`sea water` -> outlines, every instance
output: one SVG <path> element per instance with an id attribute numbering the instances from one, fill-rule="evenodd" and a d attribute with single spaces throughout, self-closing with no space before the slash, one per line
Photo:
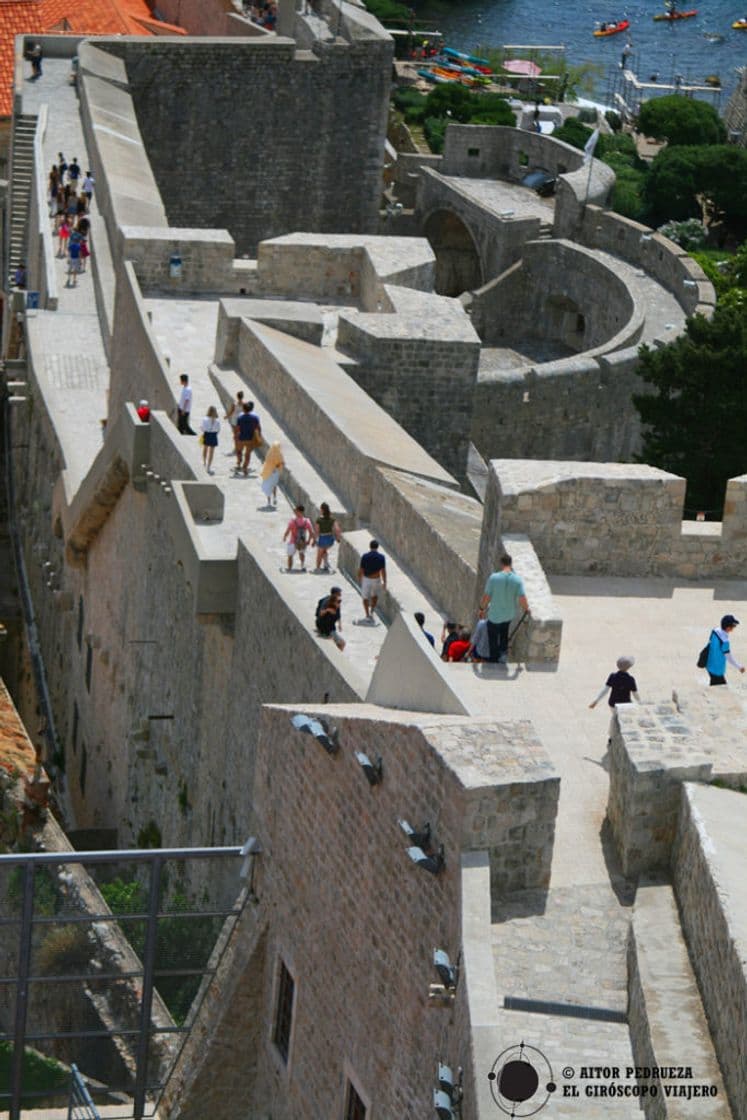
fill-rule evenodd
<path id="1" fill-rule="evenodd" d="M 593 3 L 570 0 L 411 0 L 419 21 L 426 20 L 430 29 L 442 31 L 448 45 L 473 54 L 478 47 L 500 47 L 504 45 L 565 45 L 568 62 L 574 65 L 586 62 L 599 63 L 604 72 L 593 79 L 594 90 L 588 95 L 605 102 L 609 97 L 614 70 L 619 70 L 622 49 L 629 36 L 633 47 L 630 63 L 643 82 L 656 74 L 660 83 L 672 83 L 678 74 L 686 84 L 703 84 L 707 75 L 720 75 L 722 86 L 721 111 L 737 82 L 736 68 L 747 64 L 747 31 L 732 30 L 731 23 L 747 14 L 747 0 L 680 0 L 679 10 L 698 9 L 696 18 L 672 22 L 653 22 L 653 15 L 664 11 L 663 2 L 627 3 L 623 0 L 597 0 Z M 594 39 L 593 32 L 598 22 L 611 22 L 627 18 L 631 22 L 630 30 L 607 38 Z M 718 100 L 698 93 L 717 107 Z M 723 36 L 723 41 L 714 41 L 712 36 Z"/>

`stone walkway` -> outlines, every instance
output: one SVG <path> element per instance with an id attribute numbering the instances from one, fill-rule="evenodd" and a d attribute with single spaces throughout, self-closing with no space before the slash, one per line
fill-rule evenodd
<path id="1" fill-rule="evenodd" d="M 225 495 L 223 534 L 248 539 L 252 550 L 267 557 L 277 569 L 285 569 L 287 558 L 282 536 L 292 512 L 291 504 L 280 489 L 277 509 L 268 509 L 260 484 L 260 461 L 253 453 L 251 475 L 247 478 L 235 477 L 231 432 L 208 372 L 208 366 L 213 360 L 218 308 L 218 300 L 189 300 L 147 299 L 146 306 L 152 317 L 153 330 L 162 350 L 170 359 L 176 386 L 179 372 L 188 373 L 193 389 L 192 428 L 198 432 L 201 420 L 211 403 L 217 407 L 222 426 L 213 462 L 214 476 L 205 475 L 221 487 Z M 357 670 L 361 685 L 370 679 L 388 628 L 379 620 L 375 626 L 357 624 L 364 615 L 358 587 L 339 573 L 319 574 L 314 572 L 316 550 L 310 549 L 306 554 L 307 572 L 298 571 L 296 558 L 294 571 L 286 576 L 285 598 L 301 618 L 307 617 L 312 623 L 317 602 L 335 582 L 343 587 L 342 622 L 346 648 L 339 656 Z M 331 553 L 331 565 L 336 568 L 336 547 Z M 331 643 L 329 643 L 331 656 L 338 656 Z M 319 494 L 317 501 L 325 500 L 325 494 Z"/>
<path id="2" fill-rule="evenodd" d="M 66 460 L 69 487 L 75 492 L 100 448 L 102 439 L 101 420 L 106 417 L 109 370 L 96 304 L 91 259 L 75 287 L 70 286 L 66 258 L 54 257 L 58 290 L 58 311 L 30 312 L 28 327 L 37 375 L 42 385 Z M 48 121 L 44 144 L 45 166 L 47 173 L 62 149 L 68 162 L 76 157 L 84 174 L 89 165 L 79 113 L 79 104 L 76 91 L 69 81 L 70 59 L 45 59 L 42 80 L 24 83 L 23 106 L 25 113 L 37 113 L 44 102 L 48 107 Z M 58 251 L 58 238 L 53 236 L 54 252 Z"/>

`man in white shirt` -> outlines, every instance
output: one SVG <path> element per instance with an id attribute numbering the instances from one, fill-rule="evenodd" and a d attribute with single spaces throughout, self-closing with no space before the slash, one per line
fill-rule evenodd
<path id="1" fill-rule="evenodd" d="M 83 180 L 82 191 L 85 195 L 88 201 L 88 206 L 90 210 L 91 201 L 94 188 L 95 182 L 90 170 L 88 170 Z"/>
<path id="2" fill-rule="evenodd" d="M 192 401 L 192 389 L 189 383 L 189 376 L 181 373 L 180 377 L 181 389 L 178 402 L 178 414 L 177 425 L 178 429 L 181 434 L 193 435 L 197 434 L 191 429 L 190 422 L 190 416 Z"/>

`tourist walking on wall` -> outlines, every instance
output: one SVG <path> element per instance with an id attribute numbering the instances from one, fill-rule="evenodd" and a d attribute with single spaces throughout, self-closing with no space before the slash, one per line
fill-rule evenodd
<path id="1" fill-rule="evenodd" d="M 42 48 L 40 43 L 35 43 L 30 49 L 29 54 L 32 70 L 32 80 L 36 80 L 42 76 L 42 63 L 43 55 Z"/>
<path id="2" fill-rule="evenodd" d="M 87 171 L 82 184 L 82 192 L 85 197 L 87 210 L 90 207 L 95 184 L 95 180 L 90 169 Z"/>
<path id="3" fill-rule="evenodd" d="M 332 587 L 329 595 L 319 600 L 317 605 L 315 618 L 317 630 L 320 636 L 332 638 L 338 649 L 343 650 L 346 643 L 339 632 L 342 628 L 341 617 L 341 604 L 342 592 L 339 587 Z"/>
<path id="4" fill-rule="evenodd" d="M 483 612 L 480 612 L 480 616 L 476 624 L 471 637 L 470 646 L 467 652 L 466 660 L 471 660 L 477 662 L 485 662 L 490 661 L 490 648 L 487 621 L 483 616 Z"/>
<path id="5" fill-rule="evenodd" d="M 358 573 L 366 621 L 374 622 L 374 613 L 381 590 L 386 590 L 386 561 L 384 556 L 379 550 L 379 542 L 373 538 L 369 545 L 369 551 L 362 556 Z"/>
<path id="6" fill-rule="evenodd" d="M 515 616 L 519 605 L 526 615 L 530 613 L 522 581 L 512 570 L 512 557 L 505 552 L 500 559 L 501 570 L 491 574 L 488 578 L 480 605 L 480 611 L 486 611 L 487 625 L 491 662 L 506 664 L 508 655 L 508 637 L 510 623 Z"/>
<path id="7" fill-rule="evenodd" d="M 329 504 L 323 501 L 320 506 L 320 513 L 316 521 L 317 550 L 316 563 L 316 571 L 330 571 L 328 553 L 335 542 L 339 542 L 342 536 L 340 525 L 331 514 Z"/>
<path id="8" fill-rule="evenodd" d="M 238 437 L 237 441 L 238 459 L 236 473 L 243 472 L 245 478 L 248 474 L 252 450 L 260 446 L 262 439 L 261 427 L 259 419 L 253 411 L 254 402 L 244 402 L 237 419 Z"/>
<path id="9" fill-rule="evenodd" d="M 64 258 L 67 253 L 67 246 L 71 231 L 71 227 L 63 211 L 62 219 L 58 233 L 59 239 L 58 258 Z"/>
<path id="10" fill-rule="evenodd" d="M 431 633 L 425 630 L 425 616 L 423 612 L 415 612 L 414 615 L 415 620 L 419 627 L 431 646 L 435 648 L 435 638 Z"/>
<path id="11" fill-rule="evenodd" d="M 743 675 L 746 668 L 738 663 L 730 651 L 730 635 L 740 623 L 732 614 L 727 614 L 721 618 L 720 627 L 715 629 L 711 632 L 707 649 L 707 658 L 704 666 L 708 672 L 711 686 L 726 685 L 726 665 L 727 661 Z"/>
<path id="12" fill-rule="evenodd" d="M 216 407 L 210 406 L 205 417 L 201 420 L 202 441 L 203 449 L 202 454 L 203 462 L 209 474 L 213 474 L 212 465 L 215 449 L 218 445 L 218 435 L 221 426 Z"/>
<path id="13" fill-rule="evenodd" d="M 305 506 L 297 505 L 294 510 L 294 516 L 289 522 L 282 539 L 287 542 L 287 570 L 291 572 L 293 565 L 293 558 L 296 553 L 300 556 L 300 570 L 305 572 L 305 553 L 308 547 L 313 546 L 315 540 L 313 527 L 311 522 L 305 514 Z"/>
<path id="14" fill-rule="evenodd" d="M 68 269 L 69 277 L 68 286 L 77 286 L 77 278 L 82 266 L 81 253 L 81 240 L 78 234 L 70 236 L 69 253 L 69 264 Z"/>
<path id="15" fill-rule="evenodd" d="M 192 389 L 189 383 L 189 378 L 187 374 L 180 374 L 180 391 L 177 408 L 177 423 L 178 431 L 182 434 L 193 435 L 197 434 L 191 429 L 190 422 L 190 416 L 192 404 Z"/>
<path id="16" fill-rule="evenodd" d="M 617 671 L 609 675 L 604 686 L 588 707 L 592 710 L 609 690 L 608 705 L 613 708 L 618 704 L 631 703 L 634 697 L 636 702 L 640 702 L 635 679 L 629 672 L 636 660 L 631 656 L 621 656 L 616 661 Z"/>
<path id="17" fill-rule="evenodd" d="M 77 195 L 78 191 L 78 186 L 81 175 L 81 169 L 76 156 L 74 159 L 68 167 L 68 175 L 69 183 L 72 189 L 73 193 Z"/>
<path id="18" fill-rule="evenodd" d="M 243 398 L 244 394 L 241 390 L 237 392 L 236 397 L 226 409 L 223 417 L 228 421 L 231 426 L 234 444 L 234 450 L 237 460 L 237 465 L 240 465 L 240 453 L 238 447 L 238 430 L 237 423 L 238 417 L 243 408 Z"/>
<path id="19" fill-rule="evenodd" d="M 264 461 L 261 473 L 261 488 L 267 500 L 267 508 L 272 508 L 277 505 L 277 489 L 281 471 L 285 466 L 280 443 L 275 441 L 270 447 Z"/>

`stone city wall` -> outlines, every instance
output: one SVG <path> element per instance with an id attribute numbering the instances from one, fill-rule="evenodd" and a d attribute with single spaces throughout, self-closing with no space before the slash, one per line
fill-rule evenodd
<path id="1" fill-rule="evenodd" d="M 714 1045 L 725 1083 L 734 1120 L 747 1119 L 747 1068 L 741 1054 L 740 1040 L 747 1036 L 747 980 L 743 891 L 742 852 L 737 839 L 744 817 L 744 793 L 685 784 L 681 792 L 681 807 L 673 858 L 674 886 L 683 928 L 696 974 Z M 729 840 L 718 820 L 722 813 L 735 830 Z"/>
<path id="2" fill-rule="evenodd" d="M 468 1045 L 468 1037 L 446 1033 L 448 1009 L 428 1006 L 428 985 L 437 978 L 432 965 L 433 946 L 444 947 L 455 961 L 461 937 L 461 850 L 490 848 L 493 868 L 521 865 L 522 878 L 545 883 L 553 834 L 558 784 L 527 724 L 498 725 L 424 716 L 404 720 L 380 709 L 314 708 L 310 713 L 337 726 L 340 752 L 332 757 L 312 738 L 289 726 L 295 707 L 264 710 L 256 779 L 257 833 L 263 847 L 260 903 L 268 918 L 269 967 L 264 978 L 264 1020 L 271 1018 L 278 961 L 283 959 L 296 981 L 293 1034 L 287 1077 L 271 1039 L 266 1038 L 251 1099 L 272 1106 L 280 1119 L 299 1114 L 335 1116 L 343 1100 L 345 1061 L 363 1093 L 383 1116 L 425 1114 L 432 1106 L 436 1064 L 449 1056 L 456 1070 Z M 439 877 L 429 874 L 407 859 L 408 841 L 396 822 L 404 817 L 416 828 L 430 820 L 434 846 L 444 845 L 446 865 Z M 330 984 L 311 930 L 325 928 L 325 960 L 360 960 L 362 966 Z M 356 750 L 383 761 L 383 782 L 371 788 L 355 756 Z M 316 851 L 319 871 L 313 879 L 297 873 L 299 848 Z M 418 1037 L 418 1061 L 413 1063 L 403 1040 Z M 471 764 L 479 758 L 488 765 L 475 785 Z M 360 907 L 360 881 L 367 882 L 366 907 Z M 271 779 L 280 765 L 285 777 L 281 788 Z M 396 901 L 391 890 L 392 882 L 399 883 Z M 319 1032 L 319 1022 L 335 1025 Z"/>
<path id="3" fill-rule="evenodd" d="M 501 218 L 459 187 L 458 181 L 444 177 L 442 165 L 437 169 L 424 167 L 421 174 L 414 219 L 418 229 L 434 242 L 439 238 L 439 220 L 455 214 L 467 229 L 479 259 L 480 277 L 476 287 L 501 274 L 521 256 L 526 242 L 540 235 L 541 220 L 534 216 Z M 448 250 L 448 230 L 445 231 L 444 248 Z"/>
<path id="4" fill-rule="evenodd" d="M 729 140 L 741 147 L 747 147 L 747 69 L 742 67 L 738 85 L 731 97 L 724 115 L 724 120 L 729 133 Z"/>
<path id="5" fill-rule="evenodd" d="M 232 0 L 158 0 L 158 13 L 165 22 L 180 26 L 191 36 L 255 36 L 262 37 L 270 33 L 247 18 L 241 16 Z"/>
<path id="6" fill-rule="evenodd" d="M 574 357 L 496 373 L 486 371 L 479 377 L 475 388 L 471 439 L 482 455 L 488 458 L 530 458 L 540 451 L 557 460 L 628 461 L 640 445 L 640 418 L 630 402 L 632 393 L 643 388 L 637 373 L 637 347 L 612 354 L 589 359 L 583 353 Z"/>
<path id="7" fill-rule="evenodd" d="M 656 468 L 635 464 L 600 463 L 505 459 L 492 462 L 487 491 L 495 490 L 490 516 L 497 519 L 497 532 L 519 532 L 528 534 L 546 571 L 553 574 L 609 574 L 619 576 L 680 576 L 684 578 L 739 578 L 747 558 L 747 475 L 728 481 L 723 524 L 682 523 L 685 480 Z"/>
<path id="8" fill-rule="evenodd" d="M 376 230 L 382 178 L 392 50 L 392 41 L 379 30 L 350 43 L 315 43 L 315 51 L 298 51 L 292 40 L 275 37 L 244 39 L 190 39 L 188 44 L 173 40 L 124 38 L 106 41 L 106 50 L 124 59 L 142 134 L 162 196 L 168 200 L 168 224 L 186 229 L 202 217 L 206 226 L 229 229 L 239 254 L 254 253 L 260 240 L 297 230 L 366 232 Z M 210 183 L 210 206 L 195 206 L 194 182 Z M 205 98 L 203 74 L 210 73 L 210 98 Z M 243 202 L 236 206 L 237 190 Z"/>
<path id="9" fill-rule="evenodd" d="M 120 414 L 126 403 L 147 399 L 153 409 L 162 409 L 173 413 L 179 383 L 177 371 L 172 371 L 163 356 L 152 329 L 149 315 L 145 307 L 133 264 L 123 261 L 118 270 L 113 321 L 114 329 L 111 345 L 111 367 L 117 371 L 117 376 L 110 379 L 109 414 L 113 419 Z"/>
<path id="10" fill-rule="evenodd" d="M 473 322 L 484 345 L 501 347 L 524 336 L 562 343 L 582 352 L 584 360 L 591 360 L 601 348 L 610 351 L 637 344 L 642 330 L 645 309 L 627 283 L 605 262 L 582 247 L 563 240 L 529 242 L 524 246 L 521 263 L 473 294 L 471 305 Z M 566 319 L 581 314 L 584 321 L 582 330 L 570 329 Z"/>
<path id="11" fill-rule="evenodd" d="M 55 251 L 49 217 L 48 183 L 43 153 L 43 143 L 47 126 L 47 106 L 43 104 L 40 108 L 34 139 L 34 159 L 29 202 L 29 213 L 27 229 L 27 257 L 26 262 L 28 277 L 27 289 L 39 291 L 39 307 L 46 310 L 56 310 L 58 303 L 58 290 L 54 259 Z"/>
<path id="12" fill-rule="evenodd" d="M 605 210 L 596 205 L 589 205 L 584 212 L 583 220 L 574 234 L 582 244 L 620 257 L 651 275 L 665 288 L 673 294 L 687 314 L 701 313 L 710 316 L 715 305 L 715 291 L 699 265 L 678 245 L 647 227 L 612 211 Z"/>
<path id="13" fill-rule="evenodd" d="M 386 290 L 393 314 L 367 314 L 353 311 L 340 314 L 337 347 L 355 359 L 349 370 L 350 376 L 439 462 L 456 477 L 462 479 L 466 476 L 473 394 L 479 362 L 480 341 L 469 319 L 458 302 L 388 284 Z"/>
<path id="14" fill-rule="evenodd" d="M 618 704 L 613 712 L 609 750 L 609 793 L 607 816 L 624 876 L 631 878 L 668 869 L 677 832 L 683 781 L 709 781 L 714 759 L 707 754 L 707 744 L 695 735 L 693 728 L 670 701 L 659 704 Z"/>

